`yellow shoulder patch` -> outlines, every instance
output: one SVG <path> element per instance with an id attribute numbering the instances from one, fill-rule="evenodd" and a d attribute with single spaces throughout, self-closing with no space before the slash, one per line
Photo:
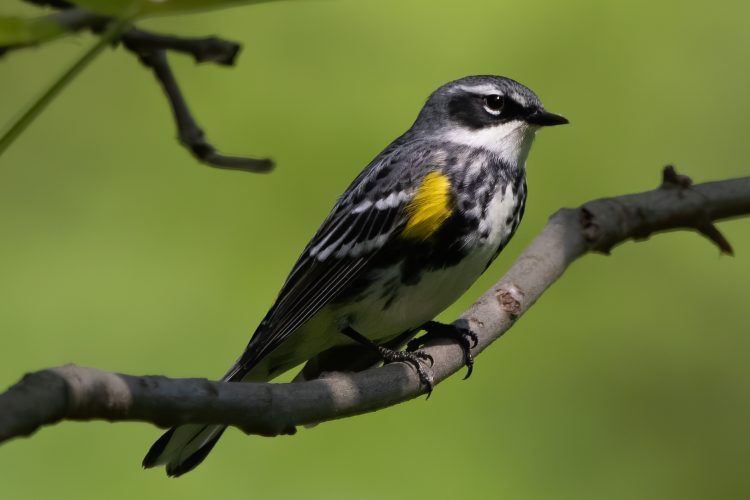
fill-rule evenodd
<path id="1" fill-rule="evenodd" d="M 432 171 L 424 177 L 413 198 L 405 209 L 408 216 L 407 223 L 401 234 L 402 237 L 410 239 L 426 240 L 435 233 L 452 213 L 452 205 L 451 185 L 449 179 L 439 171 Z"/>

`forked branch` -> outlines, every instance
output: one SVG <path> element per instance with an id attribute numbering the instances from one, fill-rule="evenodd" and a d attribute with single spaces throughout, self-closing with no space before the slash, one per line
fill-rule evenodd
<path id="1" fill-rule="evenodd" d="M 165 93 L 174 117 L 180 143 L 188 149 L 196 159 L 207 165 L 219 168 L 255 172 L 269 172 L 273 167 L 273 162 L 269 159 L 223 155 L 206 139 L 205 134 L 194 118 L 167 60 L 167 51 L 182 53 L 192 56 L 196 63 L 211 63 L 228 66 L 233 66 L 241 48 L 239 44 L 213 36 L 205 37 L 183 37 L 149 32 L 129 25 L 119 37 L 125 49 L 136 55 L 144 65 L 151 70 Z M 66 32 L 89 31 L 101 37 L 115 20 L 73 6 L 67 2 L 56 0 L 31 0 L 34 4 L 51 6 L 60 10 L 48 16 L 50 20 L 64 28 Z M 28 119 L 17 122 L 0 140 L 0 154 L 20 132 L 44 107 L 38 101 L 25 115 Z M 22 49 L 28 45 L 0 46 L 0 57 L 7 51 Z"/>

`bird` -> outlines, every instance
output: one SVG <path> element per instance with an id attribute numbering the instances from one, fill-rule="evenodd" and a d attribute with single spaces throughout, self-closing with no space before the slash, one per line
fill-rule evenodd
<path id="1" fill-rule="evenodd" d="M 486 75 L 465 77 L 443 84 L 428 97 L 412 126 L 372 160 L 341 195 L 292 268 L 271 308 L 258 326 L 240 357 L 221 380 L 229 382 L 268 381 L 293 368 L 305 364 L 295 380 L 308 380 L 328 371 L 361 369 L 380 362 L 405 362 L 415 369 L 428 394 L 432 389 L 429 355 L 416 348 L 428 337 L 449 337 L 461 344 L 469 374 L 474 362 L 470 351 L 478 339 L 470 328 L 439 323 L 433 319 L 464 294 L 510 241 L 523 217 L 527 195 L 525 162 L 538 129 L 568 123 L 565 117 L 547 111 L 534 91 L 507 77 Z M 206 457 L 227 427 L 220 425 L 186 424 L 171 428 L 153 444 L 143 461 L 145 469 L 164 464 L 168 476 L 179 476 L 197 467 Z M 404 343 L 421 331 L 426 333 L 403 350 Z"/>

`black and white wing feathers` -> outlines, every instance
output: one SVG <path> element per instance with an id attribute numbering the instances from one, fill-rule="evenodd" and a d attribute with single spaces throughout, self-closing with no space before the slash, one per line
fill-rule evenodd
<path id="1" fill-rule="evenodd" d="M 405 189 L 401 186 L 413 186 L 414 183 L 399 183 L 404 174 L 396 175 L 398 169 L 404 168 L 396 155 L 384 154 L 359 175 L 341 198 L 305 249 L 289 275 L 275 303 L 257 329 L 241 358 L 227 374 L 224 380 L 239 380 L 257 362 L 287 339 L 290 335 L 358 277 L 368 262 L 389 239 L 400 231 L 405 223 L 405 207 L 413 195 L 414 188 Z"/>

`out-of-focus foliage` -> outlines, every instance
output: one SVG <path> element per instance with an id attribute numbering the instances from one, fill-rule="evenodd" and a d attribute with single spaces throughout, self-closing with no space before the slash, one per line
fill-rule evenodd
<path id="1" fill-rule="evenodd" d="M 133 56 L 120 50 L 103 53 L 0 158 L 0 384 L 9 386 L 24 372 L 71 361 L 121 372 L 218 377 L 237 357 L 273 299 L 297 255 L 343 189 L 375 154 L 411 124 L 428 93 L 446 81 L 470 74 L 496 73 L 513 77 L 535 89 L 549 110 L 567 115 L 572 124 L 540 132 L 529 159 L 529 196 L 526 216 L 514 240 L 481 281 L 440 318 L 453 319 L 502 273 L 557 208 L 601 197 L 655 188 L 663 164 L 672 163 L 698 182 L 749 174 L 750 72 L 745 63 L 750 47 L 750 5 L 738 2 L 652 2 L 444 0 L 337 0 L 321 2 L 280 2 L 186 16 L 147 19 L 144 28 L 190 35 L 218 34 L 245 43 L 237 68 L 197 67 L 186 57 L 170 57 L 198 119 L 222 151 L 274 157 L 278 168 L 268 176 L 222 171 L 199 165 L 175 142 L 172 119 L 160 89 Z M 696 234 L 677 232 L 616 248 L 610 257 L 589 256 L 578 262 L 506 336 L 478 358 L 473 378 L 440 384 L 429 401 L 419 400 L 374 414 L 320 425 L 291 437 L 265 439 L 230 430 L 201 468 L 175 481 L 140 467 L 140 459 L 160 431 L 144 424 L 66 423 L 0 447 L 1 496 L 16 499 L 250 498 L 361 499 L 399 498 L 545 499 L 737 499 L 750 497 L 747 457 L 750 446 L 750 346 L 747 306 L 750 289 L 750 220 L 739 220 L 719 225 L 737 252 L 729 259 Z M 10 53 L 1 62 L 0 116 L 11 118 L 94 39 L 80 34 L 31 51 Z"/>
<path id="2" fill-rule="evenodd" d="M 15 45 L 27 45 L 47 41 L 67 32 L 63 27 L 52 18 L 48 16 L 44 16 L 32 18 L 25 18 L 18 16 L 14 16 L 0 15 L 0 46 Z"/>
<path id="3" fill-rule="evenodd" d="M 79 6 L 101 14 L 116 16 L 144 16 L 156 14 L 167 14 L 182 13 L 192 11 L 202 11 L 241 5 L 249 5 L 270 2 L 277 0 L 76 0 L 72 2 Z"/>
<path id="4" fill-rule="evenodd" d="M 154 15 L 177 14 L 195 11 L 205 11 L 215 9 L 220 9 L 244 4 L 248 5 L 271 2 L 277 0 L 76 0 L 71 3 L 93 13 L 128 19 Z M 0 46 L 37 44 L 49 41 L 55 37 L 68 33 L 68 28 L 65 24 L 61 24 L 59 18 L 53 15 L 28 17 L 6 15 L 0 14 Z"/>

